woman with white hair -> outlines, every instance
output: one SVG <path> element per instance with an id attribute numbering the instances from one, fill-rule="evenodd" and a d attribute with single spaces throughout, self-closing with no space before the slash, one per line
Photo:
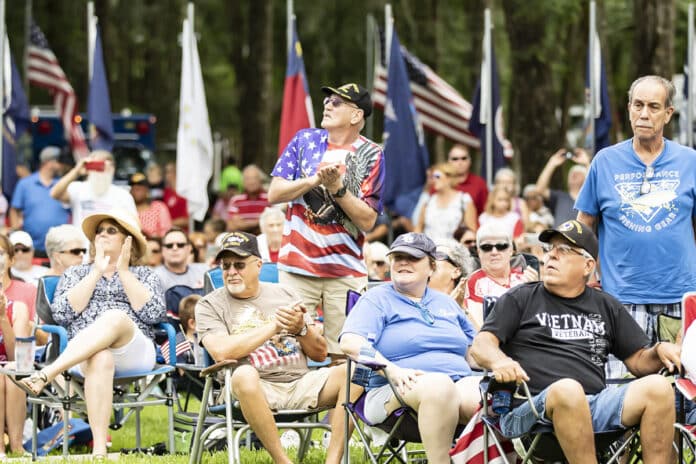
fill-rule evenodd
<path id="1" fill-rule="evenodd" d="M 70 341 L 60 356 L 44 368 L 18 383 L 28 394 L 37 395 L 60 373 L 73 368 L 78 369 L 85 377 L 85 393 L 88 416 L 93 436 L 93 457 L 105 458 L 108 426 L 112 408 L 113 379 L 115 374 L 124 375 L 151 370 L 156 363 L 153 326 L 165 318 L 164 298 L 159 278 L 150 268 L 141 264 L 146 251 L 146 241 L 141 232 L 136 216 L 125 211 L 114 210 L 109 213 L 92 214 L 82 221 L 82 230 L 91 242 L 90 254 L 91 262 L 66 269 L 58 284 L 52 308 L 55 321 L 66 328 Z"/>
<path id="2" fill-rule="evenodd" d="M 487 296 L 498 297 L 514 286 L 527 282 L 539 280 L 538 272 L 533 268 L 524 264 L 513 267 L 511 263 L 514 250 L 512 236 L 508 230 L 492 222 L 481 226 L 477 232 L 477 247 L 481 268 L 471 274 L 468 280 L 466 293 L 467 305 L 470 314 L 479 326 L 484 322 L 482 306 L 483 298 Z"/>
<path id="3" fill-rule="evenodd" d="M 509 168 L 500 168 L 496 173 L 494 179 L 494 186 L 501 186 L 511 195 L 511 210 L 519 215 L 525 228 L 529 221 L 529 210 L 525 200 L 520 197 L 520 183 L 516 172 Z"/>
<path id="4" fill-rule="evenodd" d="M 82 264 L 83 258 L 87 251 L 85 247 L 85 238 L 80 229 L 70 223 L 57 226 L 51 227 L 46 234 L 45 243 L 45 249 L 50 263 L 50 267 L 46 275 L 60 276 L 69 267 Z"/>
<path id="5" fill-rule="evenodd" d="M 285 219 L 285 215 L 283 211 L 276 207 L 266 207 L 259 217 L 259 224 L 261 232 L 257 237 L 258 248 L 263 262 L 277 262 L 282 240 L 283 228 Z"/>
<path id="6" fill-rule="evenodd" d="M 473 318 L 468 310 L 465 297 L 468 277 L 474 270 L 475 263 L 468 250 L 464 245 L 453 239 L 440 239 L 435 241 L 436 250 L 440 255 L 440 259 L 436 259 L 436 268 L 428 283 L 430 288 L 447 294 L 453 298 L 463 310 L 469 320 L 477 331 L 480 327 Z"/>

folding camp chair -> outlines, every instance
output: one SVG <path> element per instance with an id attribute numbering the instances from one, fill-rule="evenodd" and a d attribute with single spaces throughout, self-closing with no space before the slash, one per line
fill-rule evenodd
<path id="1" fill-rule="evenodd" d="M 497 447 L 503 461 L 508 463 L 502 443 L 503 439 L 517 439 L 516 449 L 523 463 L 531 462 L 564 462 L 565 458 L 559 443 L 555 436 L 552 423 L 539 415 L 532 401 L 532 396 L 525 382 L 518 386 L 513 383 L 502 384 L 489 377 L 485 377 L 480 384 L 482 399 L 484 430 L 483 444 L 485 457 L 484 462 L 488 463 L 488 444 L 493 444 Z M 514 437 L 504 437 L 500 430 L 498 422 L 499 417 L 491 410 L 491 405 L 496 403 L 495 395 L 502 390 L 507 393 L 505 398 L 528 401 L 537 419 L 536 423 L 528 433 Z M 639 444 L 637 428 L 624 428 L 595 434 L 595 445 L 598 461 L 606 464 L 617 463 L 626 452 L 633 452 Z"/>
<path id="2" fill-rule="evenodd" d="M 678 396 L 680 406 L 678 409 L 677 422 L 674 426 L 679 433 L 678 441 L 679 457 L 679 462 L 685 462 L 685 457 L 689 458 L 688 463 L 696 463 L 696 425 L 686 423 L 686 416 L 685 412 L 686 400 L 693 401 L 696 399 L 696 385 L 691 378 L 680 376 L 675 380 L 676 392 Z M 696 319 L 696 292 L 688 292 L 683 296 L 682 301 L 683 334 L 685 335 Z M 686 456 L 684 452 L 685 450 L 689 451 L 690 456 Z"/>
<path id="3" fill-rule="evenodd" d="M 169 339 L 171 363 L 166 365 L 158 364 L 151 370 L 135 374 L 115 376 L 113 405 L 115 420 L 110 426 L 113 430 L 121 428 L 131 415 L 135 414 L 136 448 L 141 449 L 141 422 L 140 413 L 144 406 L 166 405 L 168 412 L 168 450 L 174 453 L 173 415 L 174 393 L 171 376 L 174 370 L 175 354 L 175 333 L 170 324 L 162 323 L 157 326 Z M 38 429 L 38 406 L 55 407 L 61 406 L 64 420 L 63 439 L 63 455 L 67 457 L 69 441 L 68 420 L 72 411 L 82 416 L 87 416 L 83 388 L 84 378 L 71 372 L 64 372 L 61 381 L 54 380 L 49 388 L 45 388 L 40 396 L 30 396 L 26 399 L 32 406 L 33 431 L 32 454 L 36 458 L 36 449 Z M 48 350 L 49 355 L 45 362 L 51 362 L 67 345 L 67 333 L 64 328 L 56 325 L 51 313 L 50 307 L 59 278 L 58 276 L 44 276 L 39 281 L 36 306 L 38 315 L 44 323 L 38 327 L 51 335 L 51 346 Z M 5 368 L 0 371 L 15 380 L 30 375 L 32 372 L 20 372 Z M 166 388 L 163 394 L 157 391 L 157 384 L 166 380 Z"/>

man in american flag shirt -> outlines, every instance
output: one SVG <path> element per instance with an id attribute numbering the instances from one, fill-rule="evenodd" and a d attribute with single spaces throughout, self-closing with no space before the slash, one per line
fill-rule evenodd
<path id="1" fill-rule="evenodd" d="M 337 339 L 345 320 L 345 304 L 347 289 L 361 290 L 367 285 L 367 272 L 363 254 L 364 232 L 372 229 L 382 209 L 382 193 L 384 181 L 384 163 L 382 147 L 360 134 L 372 109 L 372 100 L 367 90 L 358 84 L 350 83 L 335 87 L 322 87 L 322 91 L 326 94 L 321 129 L 305 129 L 298 132 L 281 154 L 272 172 L 273 177 L 268 194 L 270 203 L 289 203 L 278 262 L 280 282 L 294 288 L 301 296 L 307 308 L 314 310 L 320 303 L 324 314 L 324 335 L 327 339 L 328 351 L 334 361 L 342 357 Z"/>

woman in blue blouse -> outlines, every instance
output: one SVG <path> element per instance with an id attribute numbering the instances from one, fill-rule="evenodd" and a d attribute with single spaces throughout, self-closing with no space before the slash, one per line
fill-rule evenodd
<path id="1" fill-rule="evenodd" d="M 52 363 L 30 377 L 22 380 L 21 385 L 28 393 L 36 395 L 54 378 L 62 372 L 74 367 L 84 375 L 86 404 L 94 441 L 93 456 L 105 455 L 108 426 L 112 408 L 113 375 L 149 371 L 156 363 L 152 326 L 165 318 L 164 300 L 159 280 L 149 267 L 139 265 L 146 251 L 146 241 L 140 230 L 137 219 L 126 212 L 115 210 L 109 213 L 92 214 L 83 220 L 82 229 L 91 242 L 91 263 L 71 267 L 65 271 L 57 287 L 52 307 L 54 320 L 66 328 L 70 341 L 62 354 Z"/>

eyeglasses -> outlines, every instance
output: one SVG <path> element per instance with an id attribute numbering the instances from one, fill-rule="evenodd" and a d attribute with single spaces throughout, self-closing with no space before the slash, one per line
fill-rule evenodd
<path id="1" fill-rule="evenodd" d="M 71 254 L 77 256 L 79 256 L 85 254 L 87 250 L 84 248 L 74 248 L 72 249 L 60 251 L 60 253 L 65 254 Z"/>
<path id="2" fill-rule="evenodd" d="M 358 109 L 357 105 L 350 105 L 349 103 L 342 99 L 336 96 L 332 97 L 325 97 L 323 101 L 323 105 L 325 106 L 330 103 L 335 108 L 337 108 L 345 104 L 353 108 Z"/>
<path id="3" fill-rule="evenodd" d="M 95 235 L 99 235 L 105 232 L 109 235 L 115 235 L 121 231 L 116 227 L 114 226 L 101 226 L 96 229 L 96 231 Z"/>
<path id="4" fill-rule="evenodd" d="M 464 156 L 460 157 L 451 157 L 450 156 L 449 161 L 465 161 L 470 159 L 470 157 L 468 156 Z"/>
<path id="5" fill-rule="evenodd" d="M 588 259 L 595 259 L 585 250 L 580 248 L 576 248 L 569 245 L 563 243 L 559 244 L 546 243 L 542 245 L 542 247 L 545 253 L 549 253 L 554 250 L 557 250 L 560 255 L 564 255 L 575 254 L 582 256 Z"/>
<path id="6" fill-rule="evenodd" d="M 245 269 L 247 265 L 251 263 L 250 262 L 242 261 L 229 261 L 223 260 L 220 264 L 221 268 L 225 271 L 229 271 L 233 266 L 236 271 L 241 271 Z"/>
<path id="7" fill-rule="evenodd" d="M 463 244 L 467 246 L 471 246 L 476 244 L 476 240 L 474 239 L 468 239 L 470 240 L 465 240 L 464 239 Z"/>
<path id="8" fill-rule="evenodd" d="M 651 166 L 647 166 L 643 176 L 643 180 L 640 187 L 640 195 L 644 195 L 651 192 L 651 185 L 649 181 L 654 175 L 654 168 Z"/>
<path id="9" fill-rule="evenodd" d="M 434 325 L 435 319 L 431 312 L 430 312 L 428 308 L 419 302 L 413 302 L 414 305 L 419 311 L 424 320 L 430 325 Z"/>
<path id="10" fill-rule="evenodd" d="M 173 243 L 162 244 L 162 246 L 168 249 L 179 248 L 183 248 L 187 246 L 189 244 L 185 242 L 171 242 Z"/>
<path id="11" fill-rule="evenodd" d="M 14 252 L 17 253 L 27 253 L 31 251 L 32 249 L 33 248 L 22 246 L 15 246 L 14 248 Z"/>
<path id="12" fill-rule="evenodd" d="M 491 252 L 494 248 L 499 251 L 503 251 L 509 248 L 511 244 L 507 243 L 498 243 L 494 244 L 485 244 L 479 245 L 480 250 L 484 252 Z"/>

